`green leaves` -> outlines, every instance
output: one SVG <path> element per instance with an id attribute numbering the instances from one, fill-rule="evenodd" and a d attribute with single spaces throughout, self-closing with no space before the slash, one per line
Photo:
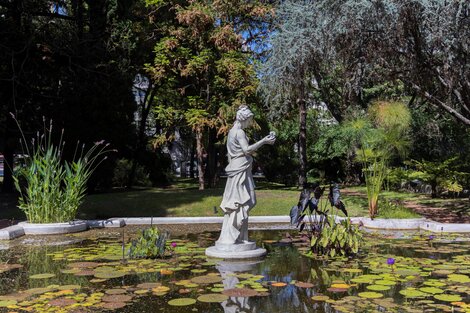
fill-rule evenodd
<path id="1" fill-rule="evenodd" d="M 130 258 L 154 258 L 163 257 L 166 249 L 166 242 L 169 235 L 167 232 L 161 234 L 157 227 L 151 227 L 143 230 L 138 238 L 132 241 L 131 245 L 128 252 Z"/>
<path id="2" fill-rule="evenodd" d="M 85 151 L 84 145 L 76 147 L 76 153 L 80 154 L 77 159 L 70 162 L 62 160 L 64 143 L 61 138 L 56 145 L 52 140 L 52 120 L 48 128 L 44 127 L 43 135 L 38 135 L 31 149 L 25 148 L 26 151 L 30 151 L 30 155 L 25 159 L 24 164 L 14 175 L 15 186 L 21 195 L 18 202 L 18 207 L 24 211 L 29 222 L 34 223 L 47 223 L 64 222 L 74 220 L 78 208 L 83 201 L 86 191 L 86 183 L 95 169 L 105 158 L 103 154 L 108 152 L 107 145 L 102 142 L 95 143 L 89 150 Z"/>

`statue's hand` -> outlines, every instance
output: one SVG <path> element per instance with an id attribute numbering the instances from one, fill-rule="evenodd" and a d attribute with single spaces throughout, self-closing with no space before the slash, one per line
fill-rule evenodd
<path id="1" fill-rule="evenodd" d="M 269 132 L 271 133 L 267 136 L 263 138 L 264 143 L 267 144 L 273 145 L 275 143 L 276 137 L 274 132 Z"/>

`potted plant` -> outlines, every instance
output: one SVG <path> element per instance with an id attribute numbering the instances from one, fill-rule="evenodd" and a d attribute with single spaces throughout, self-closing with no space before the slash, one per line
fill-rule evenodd
<path id="1" fill-rule="evenodd" d="M 85 221 L 75 221 L 76 213 L 86 194 L 87 182 L 94 171 L 106 158 L 105 154 L 110 151 L 104 141 L 96 142 L 90 149 L 85 149 L 85 145 L 77 143 L 73 159 L 69 161 L 63 159 L 65 143 L 63 139 L 63 129 L 58 143 L 54 144 L 52 136 L 52 120 L 47 127 L 44 120 L 43 134 L 38 133 L 29 146 L 17 120 L 13 116 L 22 134 L 21 144 L 24 156 L 22 163 L 15 171 L 14 178 L 15 187 L 19 193 L 18 207 L 26 214 L 27 222 L 19 223 L 24 229 L 26 234 L 50 234 L 74 232 L 84 230 L 88 227 Z"/>

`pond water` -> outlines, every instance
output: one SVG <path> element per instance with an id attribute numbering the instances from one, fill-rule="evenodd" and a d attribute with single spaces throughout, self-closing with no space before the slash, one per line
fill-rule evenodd
<path id="1" fill-rule="evenodd" d="M 399 233 L 386 234 L 370 233 L 365 235 L 365 245 L 357 259 L 305 256 L 307 250 L 302 240 L 294 231 L 252 231 L 249 237 L 268 250 L 268 256 L 262 260 L 231 262 L 206 258 L 204 248 L 213 244 L 218 234 L 211 232 L 183 235 L 171 240 L 176 246 L 167 258 L 152 260 L 123 260 L 122 235 L 119 231 L 115 232 L 98 231 L 65 237 L 55 240 L 24 239 L 22 243 L 0 252 L 0 312 L 104 312 L 112 310 L 118 312 L 254 312 L 258 313 L 303 312 L 470 312 L 470 243 L 466 237 L 432 235 L 421 233 Z M 136 231 L 127 230 L 124 238 L 135 236 Z"/>

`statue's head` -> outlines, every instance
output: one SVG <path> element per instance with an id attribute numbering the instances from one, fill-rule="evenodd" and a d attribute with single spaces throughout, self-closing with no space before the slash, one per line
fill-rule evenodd
<path id="1" fill-rule="evenodd" d="M 250 109 L 245 105 L 241 105 L 238 110 L 236 116 L 236 120 L 240 122 L 241 124 L 245 126 L 249 126 L 250 123 L 253 118 L 254 115 Z"/>

